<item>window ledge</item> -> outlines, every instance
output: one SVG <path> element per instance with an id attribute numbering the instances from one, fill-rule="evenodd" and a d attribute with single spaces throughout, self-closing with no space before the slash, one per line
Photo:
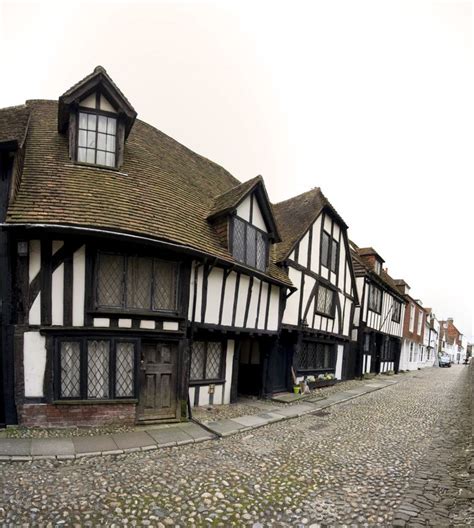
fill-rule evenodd
<path id="1" fill-rule="evenodd" d="M 139 399 L 128 398 L 130 399 L 123 399 L 102 400 L 96 399 L 98 400 L 79 400 L 81 399 L 73 400 L 54 400 L 52 403 L 55 405 L 86 405 L 109 404 L 137 404 Z"/>
<path id="2" fill-rule="evenodd" d="M 89 169 L 87 170 L 106 171 L 113 172 L 113 173 L 125 176 L 127 176 L 130 174 L 122 172 L 117 168 L 105 166 L 78 162 L 72 163 L 65 163 L 66 167 L 78 168 Z"/>

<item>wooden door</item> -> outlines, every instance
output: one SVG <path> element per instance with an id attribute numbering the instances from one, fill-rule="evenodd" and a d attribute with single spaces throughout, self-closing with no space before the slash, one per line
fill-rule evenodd
<path id="1" fill-rule="evenodd" d="M 242 395 L 253 395 L 258 396 L 263 392 L 262 381 L 262 376 L 261 353 L 258 341 L 250 339 L 242 339 L 240 347 L 239 367 L 238 380 L 238 393 Z"/>
<path id="2" fill-rule="evenodd" d="M 139 415 L 139 420 L 146 421 L 168 419 L 177 418 L 177 358 L 178 352 L 176 344 L 157 342 L 143 342 L 141 356 Z"/>
<path id="3" fill-rule="evenodd" d="M 271 378 L 270 383 L 273 393 L 288 391 L 288 384 L 289 374 L 286 348 L 281 342 L 273 348 L 270 358 L 270 367 L 269 369 Z"/>

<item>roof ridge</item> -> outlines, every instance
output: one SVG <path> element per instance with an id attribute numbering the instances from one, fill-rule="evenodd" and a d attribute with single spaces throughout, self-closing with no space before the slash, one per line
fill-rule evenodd
<path id="1" fill-rule="evenodd" d="M 322 189 L 318 186 L 317 186 L 310 189 L 309 190 L 294 196 L 273 204 L 271 205 L 275 206 L 289 202 L 297 199 L 303 197 L 301 196 L 307 195 L 314 192 L 315 191 L 319 191 L 323 196 L 327 202 L 327 200 L 324 195 L 321 190 Z"/>

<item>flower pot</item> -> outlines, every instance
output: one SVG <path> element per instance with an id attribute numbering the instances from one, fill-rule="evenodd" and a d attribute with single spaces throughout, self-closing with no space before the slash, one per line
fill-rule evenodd
<path id="1" fill-rule="evenodd" d="M 293 390 L 295 394 L 299 394 L 300 392 L 300 386 L 295 386 L 294 385 Z"/>

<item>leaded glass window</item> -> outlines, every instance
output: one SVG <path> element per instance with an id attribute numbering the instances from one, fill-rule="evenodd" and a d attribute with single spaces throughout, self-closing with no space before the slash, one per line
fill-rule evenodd
<path id="1" fill-rule="evenodd" d="M 60 344 L 60 396 L 64 398 L 73 398 L 80 397 L 80 393 L 81 389 L 80 384 L 80 352 L 81 354 L 80 343 L 65 341 Z"/>
<path id="2" fill-rule="evenodd" d="M 392 321 L 399 323 L 401 319 L 401 303 L 398 301 L 394 299 L 393 301 L 392 314 Z"/>
<path id="3" fill-rule="evenodd" d="M 373 284 L 371 284 L 369 290 L 369 306 L 368 304 L 369 309 L 378 313 L 381 313 L 382 299 L 382 290 Z"/>
<path id="4" fill-rule="evenodd" d="M 337 267 L 339 255 L 339 243 L 334 239 L 324 230 L 322 234 L 321 253 L 321 264 L 329 269 L 334 272 L 337 272 Z"/>
<path id="5" fill-rule="evenodd" d="M 162 311 L 175 311 L 177 307 L 177 296 L 179 267 L 177 263 L 165 261 L 149 257 L 127 256 L 115 254 L 100 253 L 98 260 L 97 283 L 97 306 L 105 308 L 119 308 L 131 310 Z"/>
<path id="6" fill-rule="evenodd" d="M 303 341 L 296 351 L 294 358 L 294 364 L 297 371 L 314 371 L 312 372 L 334 370 L 336 363 L 336 351 L 335 346 L 330 344 L 307 341 Z"/>
<path id="7" fill-rule="evenodd" d="M 111 167 L 115 167 L 116 163 L 116 138 L 117 122 L 116 118 L 92 113 L 79 112 L 77 161 L 81 162 L 106 166 Z"/>
<path id="8" fill-rule="evenodd" d="M 267 234 L 245 221 L 235 216 L 233 220 L 232 253 L 235 259 L 251 267 L 264 271 L 266 270 L 268 257 L 268 239 Z"/>
<path id="9" fill-rule="evenodd" d="M 213 380 L 217 380 L 222 378 L 223 374 L 223 347 L 221 342 L 210 342 L 196 341 L 192 343 L 191 352 L 190 381 Z"/>
<path id="10" fill-rule="evenodd" d="M 330 289 L 320 285 L 318 289 L 318 294 L 317 298 L 316 311 L 321 314 L 328 316 L 333 316 L 333 310 L 334 292 Z"/>
<path id="11" fill-rule="evenodd" d="M 57 348 L 58 354 L 57 362 L 58 366 L 57 395 L 60 399 L 106 400 L 120 398 L 133 398 L 135 394 L 136 362 L 136 340 L 100 339 L 74 338 L 69 340 L 60 340 Z"/>

